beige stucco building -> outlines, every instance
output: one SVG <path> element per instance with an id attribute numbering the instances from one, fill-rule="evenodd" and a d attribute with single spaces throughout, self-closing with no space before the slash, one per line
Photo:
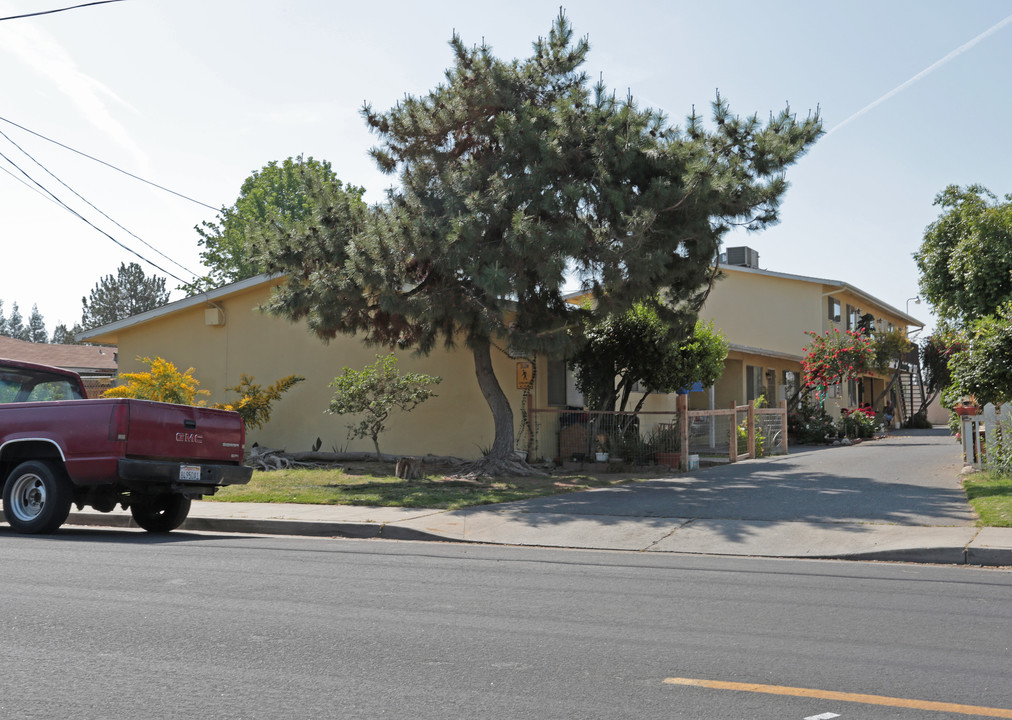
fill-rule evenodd
<path id="1" fill-rule="evenodd" d="M 746 266 L 723 266 L 724 276 L 711 293 L 700 314 L 702 319 L 713 321 L 729 341 L 730 349 L 724 374 L 715 387 L 713 400 L 716 407 L 726 407 L 733 401 L 751 401 L 762 394 L 773 404 L 790 396 L 800 379 L 802 352 L 809 339 L 805 331 L 830 332 L 856 329 L 862 316 L 871 314 L 875 331 L 907 330 L 923 327 L 923 323 L 851 284 L 836 280 L 779 273 Z M 887 385 L 890 376 L 872 373 L 858 381 L 830 388 L 825 405 L 833 415 L 842 408 L 852 408 L 863 402 L 873 402 Z M 691 403 L 694 408 L 708 401 L 693 393 Z M 903 403 L 903 397 L 898 393 L 893 404 Z"/>
<path id="2" fill-rule="evenodd" d="M 276 404 L 270 421 L 264 428 L 250 431 L 248 442 L 293 451 L 310 449 L 319 437 L 323 449 L 372 450 L 369 439 L 348 443 L 346 427 L 354 419 L 325 413 L 332 393 L 329 384 L 346 367 L 360 369 L 388 350 L 367 346 L 354 337 L 341 336 L 325 345 L 302 324 L 267 315 L 259 309 L 283 278 L 259 276 L 205 293 L 87 332 L 81 339 L 118 345 L 120 372 L 144 371 L 140 357 L 163 357 L 182 370 L 192 367 L 202 389 L 210 391 L 209 403 L 235 398 L 227 391 L 245 372 L 264 385 L 292 373 L 306 377 Z M 805 330 L 846 329 L 860 314 L 871 313 L 880 328 L 922 326 L 915 319 L 845 282 L 777 273 L 746 266 L 727 266 L 700 314 L 723 332 L 731 345 L 726 370 L 714 388 L 690 394 L 692 408 L 722 407 L 747 402 L 762 394 L 776 404 L 799 377 Z M 380 438 L 381 450 L 394 454 L 435 454 L 474 458 L 493 443 L 492 417 L 476 382 L 472 356 L 464 347 L 448 350 L 439 347 L 426 357 L 398 351 L 399 369 L 441 376 L 436 396 L 408 414 L 394 415 Z M 527 445 L 522 431 L 527 410 L 580 405 L 581 401 L 562 358 L 535 357 L 533 383 L 525 390 L 531 367 L 493 346 L 495 372 L 513 408 L 519 448 Z M 843 387 L 826 401 L 831 410 L 875 399 L 886 378 L 870 377 L 854 387 Z M 675 396 L 650 396 L 643 410 L 673 411 Z M 554 447 L 552 439 L 542 437 L 539 447 Z M 550 424 L 534 424 L 543 435 Z"/>
<path id="3" fill-rule="evenodd" d="M 353 337 L 340 336 L 326 345 L 301 324 L 269 315 L 259 309 L 282 279 L 262 275 L 205 293 L 84 333 L 81 339 L 118 344 L 120 373 L 148 370 L 139 358 L 163 357 L 182 370 L 192 367 L 201 389 L 210 391 L 207 402 L 226 401 L 236 397 L 226 389 L 236 385 L 244 372 L 264 386 L 292 373 L 306 377 L 276 402 L 268 425 L 248 433 L 247 443 L 294 451 L 309 450 L 319 437 L 323 449 L 373 450 L 370 439 L 348 443 L 346 427 L 354 419 L 326 413 L 332 393 L 329 383 L 346 367 L 361 369 L 389 350 L 367 346 Z M 464 347 L 451 352 L 439 347 L 426 357 L 418 357 L 409 352 L 397 352 L 400 370 L 438 375 L 443 380 L 435 389 L 437 395 L 408 414 L 393 414 L 380 440 L 381 451 L 399 454 L 442 454 L 474 459 L 493 443 L 494 431 L 490 412 L 477 384 L 472 356 Z M 516 413 L 519 427 L 523 391 L 515 389 L 516 361 L 493 348 L 494 369 Z"/>

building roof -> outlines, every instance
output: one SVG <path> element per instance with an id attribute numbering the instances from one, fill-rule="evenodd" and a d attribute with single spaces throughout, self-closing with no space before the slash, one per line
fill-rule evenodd
<path id="1" fill-rule="evenodd" d="M 214 306 L 214 301 L 263 284 L 275 281 L 284 276 L 281 274 L 262 274 L 160 306 L 156 308 L 112 323 L 79 333 L 76 337 L 79 341 L 97 341 L 102 342 L 115 341 L 116 334 L 121 330 L 143 324 L 175 313 L 185 309 L 206 305 Z"/>
<path id="2" fill-rule="evenodd" d="M 925 324 L 907 313 L 894 307 L 863 290 L 849 283 L 843 281 L 784 273 L 761 269 L 734 265 L 721 264 L 720 271 L 733 271 L 817 284 L 830 287 L 832 292 L 845 290 L 865 299 L 883 309 L 903 319 L 906 324 L 922 328 Z M 579 290 L 566 294 L 565 299 L 571 301 L 587 295 L 589 291 Z"/>
<path id="3" fill-rule="evenodd" d="M 117 373 L 117 347 L 36 343 L 0 336 L 0 357 L 58 367 L 73 371 L 83 375 L 108 375 Z"/>
<path id="4" fill-rule="evenodd" d="M 284 274 L 262 274 L 173 302 L 143 313 L 130 317 L 78 334 L 76 339 L 85 341 L 94 340 L 105 342 L 115 342 L 116 335 L 119 331 L 149 322 L 185 309 L 205 305 L 214 305 L 214 301 L 266 283 L 277 282 Z M 924 323 L 853 285 L 843 281 L 783 273 L 760 269 L 722 264 L 720 270 L 749 273 L 829 286 L 833 291 L 846 290 L 896 315 L 909 325 L 924 328 Z M 567 301 L 586 295 L 586 291 L 581 290 L 565 295 Z"/>

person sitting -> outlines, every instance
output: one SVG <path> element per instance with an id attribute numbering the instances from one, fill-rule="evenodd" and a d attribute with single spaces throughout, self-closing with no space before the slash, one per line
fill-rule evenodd
<path id="1" fill-rule="evenodd" d="M 884 406 L 883 412 L 887 425 L 891 425 L 892 422 L 895 415 L 895 412 L 893 407 L 891 401 Z"/>

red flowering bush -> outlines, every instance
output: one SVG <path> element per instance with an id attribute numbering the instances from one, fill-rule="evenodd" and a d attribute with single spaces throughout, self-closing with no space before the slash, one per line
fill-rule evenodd
<path id="1" fill-rule="evenodd" d="M 802 349 L 807 353 L 801 363 L 803 371 L 803 382 L 806 387 L 831 386 L 867 374 L 873 361 L 874 355 L 870 339 L 865 336 L 862 330 L 850 331 L 841 334 L 838 329 L 832 332 L 828 331 L 821 335 L 813 331 L 805 331 L 811 338 L 809 345 Z"/>

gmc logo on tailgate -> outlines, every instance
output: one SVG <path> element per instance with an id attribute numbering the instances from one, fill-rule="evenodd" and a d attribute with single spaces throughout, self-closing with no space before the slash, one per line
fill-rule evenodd
<path id="1" fill-rule="evenodd" d="M 199 434 L 179 432 L 175 436 L 176 441 L 186 443 L 203 444 L 203 436 Z"/>

